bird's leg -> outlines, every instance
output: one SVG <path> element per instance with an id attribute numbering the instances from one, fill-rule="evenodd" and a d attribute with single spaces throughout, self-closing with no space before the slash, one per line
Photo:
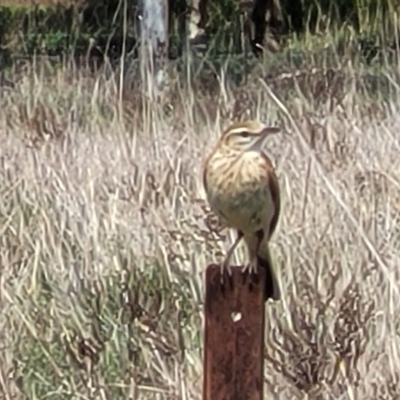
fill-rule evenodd
<path id="1" fill-rule="evenodd" d="M 230 259 L 232 256 L 234 251 L 243 237 L 244 236 L 243 232 L 239 231 L 236 239 L 229 249 L 225 257 L 223 262 L 221 264 L 221 284 L 223 284 L 225 274 L 228 273 L 229 276 L 231 276 L 231 270 L 229 266 Z"/>
<path id="2" fill-rule="evenodd" d="M 247 271 L 251 274 L 253 273 L 257 273 L 258 267 L 258 260 L 257 256 L 260 248 L 260 246 L 264 237 L 264 231 L 265 230 L 261 229 L 259 231 L 255 232 L 256 240 L 256 244 L 254 249 L 250 249 L 250 261 L 248 265 L 244 266 L 244 267 L 242 271 L 243 273 Z"/>

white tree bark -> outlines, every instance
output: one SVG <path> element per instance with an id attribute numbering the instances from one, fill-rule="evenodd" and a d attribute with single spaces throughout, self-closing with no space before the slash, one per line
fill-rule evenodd
<path id="1" fill-rule="evenodd" d="M 200 36 L 204 33 L 204 29 L 200 27 L 202 21 L 205 17 L 205 13 L 207 0 L 187 0 L 187 5 L 189 10 L 188 14 L 187 23 L 187 35 L 189 40 L 194 40 Z"/>
<path id="2" fill-rule="evenodd" d="M 164 91 L 167 81 L 165 66 L 168 56 L 168 0 L 140 0 L 140 29 L 141 49 L 140 54 L 142 62 L 142 77 L 148 95 L 152 98 L 161 94 Z"/>

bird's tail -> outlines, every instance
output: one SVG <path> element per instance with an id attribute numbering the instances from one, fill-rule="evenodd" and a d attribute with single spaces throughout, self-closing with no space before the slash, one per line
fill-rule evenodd
<path id="1" fill-rule="evenodd" d="M 277 301 L 281 299 L 281 294 L 279 285 L 272 263 L 268 244 L 265 240 L 257 255 L 257 263 L 259 267 L 265 269 L 265 282 L 264 295 L 265 301 L 271 299 Z"/>

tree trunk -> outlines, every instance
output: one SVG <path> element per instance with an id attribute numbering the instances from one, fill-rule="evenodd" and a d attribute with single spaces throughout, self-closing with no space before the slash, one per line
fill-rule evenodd
<path id="1" fill-rule="evenodd" d="M 207 15 L 207 0 L 187 0 L 188 13 L 187 24 L 187 36 L 189 41 L 194 41 L 204 34 L 204 28 L 206 23 Z"/>
<path id="2" fill-rule="evenodd" d="M 251 39 L 252 47 L 254 54 L 258 56 L 262 53 L 267 26 L 267 18 L 269 23 L 269 26 L 274 28 L 280 25 L 279 16 L 279 11 L 276 3 L 274 2 L 277 0 L 254 0 L 252 13 L 251 15 L 251 19 L 254 25 L 254 33 Z"/>
<path id="3" fill-rule="evenodd" d="M 161 95 L 164 90 L 167 83 L 167 78 L 165 69 L 165 65 L 168 58 L 168 37 L 169 33 L 168 28 L 168 0 L 140 0 L 140 28 L 141 48 L 140 55 L 142 63 L 142 77 L 147 94 L 152 98 Z"/>

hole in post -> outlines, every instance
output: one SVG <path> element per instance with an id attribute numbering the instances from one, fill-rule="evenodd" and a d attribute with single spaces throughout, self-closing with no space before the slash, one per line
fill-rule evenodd
<path id="1" fill-rule="evenodd" d="M 241 312 L 232 312 L 231 315 L 232 321 L 236 323 L 237 322 L 241 320 L 242 316 Z"/>

